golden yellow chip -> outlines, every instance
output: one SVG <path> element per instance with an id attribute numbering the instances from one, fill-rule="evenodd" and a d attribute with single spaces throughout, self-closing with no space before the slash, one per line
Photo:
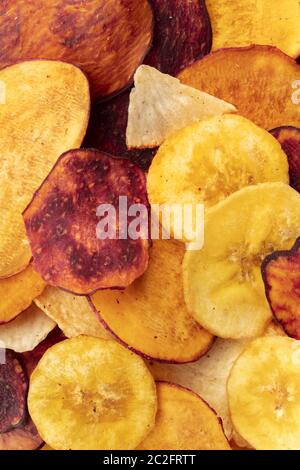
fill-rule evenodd
<path id="1" fill-rule="evenodd" d="M 47 351 L 37 366 L 31 377 L 28 400 L 30 414 L 43 440 L 52 448 L 58 450 L 131 450 L 138 446 L 154 426 L 157 404 L 155 383 L 143 360 L 114 341 L 105 340 L 86 336 L 82 336 L 58 343 Z"/>
<path id="2" fill-rule="evenodd" d="M 1 158 L 0 181 L 0 277 L 8 277 L 19 272 L 27 266 L 31 258 L 31 252 L 26 237 L 22 214 L 33 195 L 45 178 L 60 155 L 67 150 L 81 145 L 87 127 L 90 103 L 88 81 L 82 72 L 74 66 L 65 63 L 53 61 L 29 61 L 10 66 L 0 71 L 1 96 L 0 115 L 0 138 Z"/>

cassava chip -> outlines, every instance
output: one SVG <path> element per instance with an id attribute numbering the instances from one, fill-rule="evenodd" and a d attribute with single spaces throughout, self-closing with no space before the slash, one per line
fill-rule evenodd
<path id="1" fill-rule="evenodd" d="M 300 280 L 300 239 L 299 237 L 293 248 L 289 251 L 282 251 L 274 252 L 264 260 L 262 267 L 262 272 L 266 290 L 266 294 L 270 304 L 273 313 L 277 320 L 282 326 L 287 334 L 295 339 L 300 340 L 300 294 L 299 290 Z"/>
<path id="2" fill-rule="evenodd" d="M 67 338 L 70 338 L 82 335 L 93 336 L 105 339 L 111 338 L 111 336 L 96 317 L 96 316 L 88 300 L 84 297 L 74 295 L 53 287 L 49 286 L 45 290 L 35 301 L 36 305 L 56 322 Z"/>
<path id="3" fill-rule="evenodd" d="M 214 116 L 226 113 L 232 113 L 236 111 L 234 106 L 212 96 L 180 83 L 178 79 L 162 73 L 152 67 L 141 65 L 134 75 L 135 88 L 131 91 L 128 115 L 128 122 L 126 136 L 127 145 L 129 148 L 152 147 L 159 146 L 164 140 L 177 131 L 194 122 L 200 121 Z"/>
<path id="4" fill-rule="evenodd" d="M 207 352 L 214 338 L 197 324 L 187 310 L 185 305 L 182 284 L 182 262 L 185 250 L 184 244 L 175 241 L 165 240 L 155 240 L 151 250 L 149 267 L 146 273 L 132 285 L 124 291 L 100 291 L 91 297 L 92 302 L 102 321 L 118 339 L 143 356 L 167 362 L 183 363 L 194 361 Z"/>
<path id="5" fill-rule="evenodd" d="M 10 431 L 5 433 L 0 433 L 0 450 L 20 450 L 24 451 L 35 450 L 41 446 L 43 442 L 39 435 L 35 426 L 29 417 L 25 423 Z"/>
<path id="6" fill-rule="evenodd" d="M 253 447 L 258 450 L 299 450 L 300 444 L 300 422 L 299 418 L 300 400 L 300 370 L 299 366 L 300 348 L 300 343 L 293 339 L 286 337 L 258 338 L 249 344 L 234 364 L 228 382 L 228 395 L 230 411 L 234 426 L 238 433 Z"/>
<path id="7" fill-rule="evenodd" d="M 138 446 L 154 426 L 156 411 L 156 390 L 154 381 L 143 360 L 114 341 L 105 340 L 86 336 L 82 336 L 61 342 L 47 351 L 36 368 L 31 377 L 28 402 L 30 414 L 41 436 L 48 445 L 57 450 L 131 450 Z"/>
<path id="8" fill-rule="evenodd" d="M 23 312 L 14 320 L 6 324 L 0 326 L 0 343 L 6 348 L 14 351 L 20 353 L 31 351 L 48 336 L 48 335 L 56 326 L 55 322 L 41 311 L 38 307 L 33 304 L 27 310 Z"/>
<path id="9" fill-rule="evenodd" d="M 197 395 L 191 391 L 171 383 L 157 382 L 158 405 L 158 409 L 155 426 L 146 438 L 137 449 L 142 450 L 230 450 L 229 444 L 223 432 L 222 424 L 213 410 Z"/>
<path id="10" fill-rule="evenodd" d="M 148 174 L 147 186 L 150 202 L 154 204 L 191 204 L 204 203 L 205 208 L 209 208 L 236 191 L 246 186 L 266 182 L 283 182 L 288 183 L 288 165 L 286 156 L 277 141 L 267 132 L 243 117 L 236 115 L 224 115 L 191 125 L 169 137 L 160 148 L 153 161 Z"/>
<path id="11" fill-rule="evenodd" d="M 9 350 L 5 350 L 4 359 L 4 363 L 0 362 L 0 435 L 7 432 L 21 424 L 26 413 L 27 378 L 23 369 L 15 353 Z"/>
<path id="12" fill-rule="evenodd" d="M 162 364 L 155 362 L 151 362 L 149 366 L 151 372 L 156 380 L 172 382 L 188 388 L 201 396 L 216 412 L 221 417 L 223 424 L 225 433 L 228 439 L 232 439 L 233 430 L 228 407 L 226 384 L 232 366 L 234 362 L 244 349 L 248 340 L 229 340 L 217 339 L 213 346 L 207 354 L 195 363 L 182 365 Z"/>
<path id="13" fill-rule="evenodd" d="M 205 223 L 205 245 L 203 251 L 191 251 L 186 253 L 183 266 L 185 299 L 189 309 L 199 323 L 216 336 L 235 339 L 260 336 L 271 320 L 272 313 L 265 295 L 265 290 L 261 272 L 261 263 L 269 254 L 279 249 L 290 249 L 299 233 L 300 221 L 300 195 L 288 185 L 281 183 L 264 183 L 243 189 L 233 194 L 207 212 Z"/>
<path id="14" fill-rule="evenodd" d="M 206 2 L 213 28 L 213 50 L 227 47 L 246 46 L 252 44 L 267 44 L 276 46 L 287 54 L 296 58 L 300 53 L 300 31 L 299 27 L 300 19 L 300 9 L 299 0 L 257 0 L 252 2 L 248 0 L 239 0 L 236 2 L 225 0 L 206 0 Z"/>
<path id="15" fill-rule="evenodd" d="M 31 266 L 30 266 L 24 270 L 24 271 L 9 278 L 0 280 L 0 325 L 11 321 L 30 306 L 34 298 L 42 293 L 46 285 L 42 278 L 35 272 Z"/>
<path id="16" fill-rule="evenodd" d="M 158 69 L 163 72 L 175 76 L 183 68 L 188 65 L 196 59 L 202 57 L 210 52 L 212 39 L 210 20 L 207 11 L 204 0 L 150 0 L 153 8 L 155 22 L 154 33 L 152 48 L 145 60 L 145 63 Z"/>
<path id="17" fill-rule="evenodd" d="M 26 371 L 28 377 L 30 377 L 33 371 L 46 351 L 55 344 L 56 344 L 66 339 L 66 338 L 58 327 L 51 331 L 49 335 L 37 346 L 36 346 L 34 350 L 27 352 L 21 354 L 22 362 Z"/>
<path id="18" fill-rule="evenodd" d="M 300 193 L 300 128 L 289 126 L 284 126 L 272 130 L 271 133 L 280 143 L 288 158 L 289 166 L 290 181 L 290 185 Z"/>
<path id="19" fill-rule="evenodd" d="M 141 64 L 151 45 L 153 22 L 153 16 L 148 0 L 84 0 L 78 1 L 54 0 L 42 2 L 38 0 L 5 0 L 0 7 L 0 68 L 17 61 L 32 59 L 57 59 L 77 65 L 89 76 L 93 97 L 98 98 L 112 94 L 122 89 L 130 83 L 135 70 Z"/>
<path id="20" fill-rule="evenodd" d="M 74 150 L 62 155 L 24 213 L 25 224 L 33 255 L 33 265 L 48 284 L 80 295 L 92 293 L 99 289 L 110 288 L 125 288 L 146 271 L 148 263 L 148 205 L 145 176 L 139 168 L 127 160 L 121 160 L 94 150 Z M 140 233 L 136 233 L 137 239 L 130 237 L 127 231 L 131 222 L 135 223 L 135 217 L 125 214 L 119 210 L 120 197 L 126 198 L 127 207 L 142 204 L 147 210 L 146 219 L 141 224 Z"/>
<path id="21" fill-rule="evenodd" d="M 80 146 L 85 135 L 88 119 L 90 102 L 88 81 L 81 71 L 75 67 L 66 63 L 51 61 L 28 61 L 0 70 L 0 82 L 3 86 L 5 97 L 4 103 L 0 105 L 0 137 L 1 159 L 0 184 L 0 277 L 8 277 L 20 272 L 28 265 L 31 258 L 31 252 L 26 236 L 22 213 L 30 201 L 33 193 L 43 181 L 58 158 L 64 151 Z M 3 16 L 0 12 L 0 24 L 3 20 Z M 4 51 L 1 46 L 0 55 Z"/>
<path id="22" fill-rule="evenodd" d="M 293 95 L 297 91 L 292 87 L 300 78 L 300 66 L 292 59 L 275 47 L 254 45 L 249 47 L 224 49 L 215 52 L 195 63 L 181 72 L 178 78 L 185 84 L 203 91 L 234 104 L 237 108 L 239 113 L 251 120 L 259 126 L 269 130 L 284 125 L 289 125 L 300 127 L 300 119 L 299 106 L 294 103 Z"/>

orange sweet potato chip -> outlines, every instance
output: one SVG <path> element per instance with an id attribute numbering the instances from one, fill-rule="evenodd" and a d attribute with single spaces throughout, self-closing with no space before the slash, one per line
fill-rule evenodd
<path id="1" fill-rule="evenodd" d="M 148 233 L 141 233 L 136 240 L 129 236 L 121 239 L 120 231 L 125 227 L 119 216 L 119 197 L 126 197 L 128 208 L 135 204 L 141 204 L 148 209 L 145 174 L 139 168 L 127 160 L 118 159 L 94 150 L 74 150 L 62 155 L 49 175 L 35 195 L 32 201 L 24 213 L 24 220 L 33 255 L 33 264 L 36 270 L 48 284 L 81 295 L 87 295 L 100 289 L 111 288 L 125 288 L 145 272 L 148 264 L 148 252 L 149 246 Z M 99 237 L 97 230 L 101 218 L 98 214 L 98 209 L 102 204 L 116 210 L 112 228 L 116 227 L 115 234 L 104 234 L 105 238 Z M 125 213 L 126 221 L 130 224 L 132 217 Z"/>
<path id="2" fill-rule="evenodd" d="M 300 249 L 300 239 L 299 237 L 291 251 L 279 251 L 275 252 L 266 258 L 262 266 L 262 273 L 265 284 L 266 294 L 272 310 L 275 317 L 284 329 L 287 334 L 295 339 L 300 340 Z"/>
<path id="3" fill-rule="evenodd" d="M 254 45 L 249 47 L 224 49 L 215 52 L 196 62 L 181 72 L 178 77 L 182 83 L 199 89 L 231 103 L 237 107 L 238 113 L 248 118 L 258 125 L 268 130 L 284 125 L 300 127 L 300 117 L 299 106 L 293 98 L 296 93 L 295 84 L 300 78 L 300 66 L 292 59 L 275 47 Z"/>
<path id="4" fill-rule="evenodd" d="M 280 143 L 288 158 L 289 165 L 290 181 L 290 185 L 300 193 L 300 129 L 292 126 L 283 126 L 272 130 L 271 133 Z"/>
<path id="5" fill-rule="evenodd" d="M 117 92 L 129 84 L 135 70 L 140 64 L 148 51 L 151 44 L 153 23 L 153 16 L 148 0 L 92 0 L 78 1 L 52 0 L 50 2 L 37 0 L 6 0 L 0 4 L 0 68 L 20 60 L 37 59 L 49 59 L 62 60 L 78 66 L 87 74 L 90 80 L 93 97 L 98 98 Z"/>

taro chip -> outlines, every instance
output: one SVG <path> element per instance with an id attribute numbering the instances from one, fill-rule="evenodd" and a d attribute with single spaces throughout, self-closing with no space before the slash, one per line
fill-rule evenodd
<path id="1" fill-rule="evenodd" d="M 4 345 L 8 349 L 10 349 L 16 352 L 21 353 L 28 351 L 32 351 L 38 344 L 42 342 L 55 327 L 56 323 L 35 305 L 33 303 L 27 310 L 23 312 L 14 320 L 6 324 L 0 326 L 0 343 Z"/>
<path id="2" fill-rule="evenodd" d="M 9 350 L 6 350 L 4 363 L 0 365 L 0 435 L 7 432 L 21 424 L 26 414 L 26 403 L 28 383 L 26 375 L 15 353 Z"/>
<path id="3" fill-rule="evenodd" d="M 149 206 L 146 191 L 146 181 L 143 171 L 127 160 L 118 159 L 94 150 L 74 150 L 62 155 L 53 169 L 34 197 L 24 214 L 24 220 L 34 259 L 33 263 L 36 270 L 48 284 L 82 296 L 106 288 L 125 288 L 144 273 L 148 264 L 149 239 L 148 234 L 148 222 Z M 125 203 L 128 209 L 144 207 L 133 237 L 130 233 L 131 224 L 137 222 L 138 215 L 129 216 L 126 211 L 119 207 L 119 203 Z"/>
<path id="4" fill-rule="evenodd" d="M 32 420 L 29 417 L 25 423 L 10 431 L 5 433 L 0 433 L 0 450 L 26 450 L 26 451 L 39 449 L 38 448 L 42 445 L 43 441 L 39 435 L 37 430 Z"/>
<path id="5" fill-rule="evenodd" d="M 155 22 L 153 44 L 152 48 L 145 60 L 145 63 L 154 67 L 165 73 L 175 76 L 183 68 L 192 62 L 198 57 L 199 59 L 210 52 L 212 40 L 211 26 L 204 0 L 151 0 L 154 13 Z"/>
<path id="6" fill-rule="evenodd" d="M 208 94 L 182 84 L 178 79 L 162 73 L 150 66 L 142 65 L 138 69 L 135 75 L 135 87 L 132 91 L 130 97 L 127 131 L 126 135 L 127 145 L 130 148 L 138 148 L 160 146 L 169 136 L 190 124 L 223 114 L 236 112 L 236 108 L 232 105 Z"/>
<path id="7" fill-rule="evenodd" d="M 289 126 L 284 126 L 272 130 L 271 133 L 280 143 L 288 158 L 289 165 L 290 181 L 290 185 L 300 193 L 300 128 Z"/>
<path id="8" fill-rule="evenodd" d="M 289 251 L 278 251 L 273 253 L 264 260 L 262 267 L 262 272 L 266 290 L 266 294 L 272 310 L 275 317 L 279 323 L 290 337 L 300 340 L 300 293 L 299 289 L 300 281 L 300 238 L 298 238 L 293 248 Z"/>

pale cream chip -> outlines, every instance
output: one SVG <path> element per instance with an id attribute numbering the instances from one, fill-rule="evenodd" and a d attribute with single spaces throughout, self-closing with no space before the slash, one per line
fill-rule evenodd
<path id="1" fill-rule="evenodd" d="M 128 148 L 139 148 L 156 147 L 163 143 L 170 135 L 192 123 L 227 113 L 232 113 L 236 112 L 236 108 L 232 105 L 211 95 L 182 84 L 178 79 L 162 73 L 150 66 L 142 65 L 137 70 L 135 76 L 135 87 L 132 91 L 130 97 L 127 132 L 126 136 Z"/>

